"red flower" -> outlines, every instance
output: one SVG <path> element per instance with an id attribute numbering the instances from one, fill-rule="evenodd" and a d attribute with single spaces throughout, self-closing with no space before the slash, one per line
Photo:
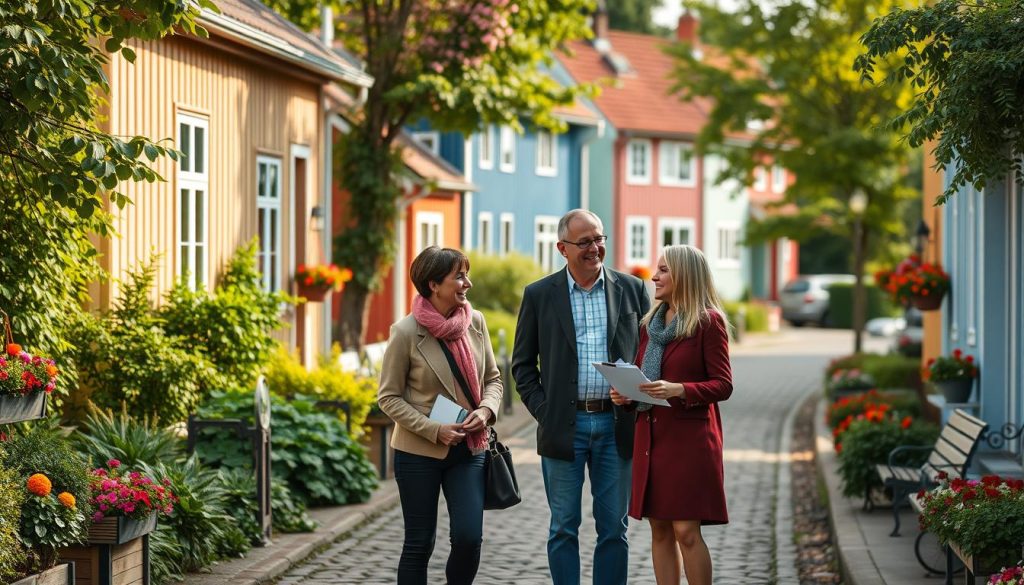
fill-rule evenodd
<path id="1" fill-rule="evenodd" d="M 14 343 L 10 343 L 6 345 L 6 351 L 8 355 L 15 356 L 19 355 L 22 351 L 22 347 L 18 344 Z"/>
<path id="2" fill-rule="evenodd" d="M 952 354 L 955 358 L 959 358 L 963 355 L 961 350 L 959 349 L 954 349 L 952 353 Z"/>
<path id="3" fill-rule="evenodd" d="M 901 428 L 906 429 L 910 427 L 912 423 L 912 419 L 910 416 L 906 416 L 901 422 Z"/>

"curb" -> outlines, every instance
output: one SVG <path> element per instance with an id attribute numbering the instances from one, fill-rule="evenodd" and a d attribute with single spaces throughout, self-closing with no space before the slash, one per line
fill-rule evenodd
<path id="1" fill-rule="evenodd" d="M 776 471 L 775 530 L 775 563 L 776 583 L 799 583 L 799 574 L 796 563 L 797 559 L 797 549 L 794 539 L 792 493 L 792 440 L 793 428 L 797 414 L 805 403 L 817 390 L 812 389 L 797 400 L 796 405 L 787 415 L 783 423 L 778 452 L 779 457 Z"/>

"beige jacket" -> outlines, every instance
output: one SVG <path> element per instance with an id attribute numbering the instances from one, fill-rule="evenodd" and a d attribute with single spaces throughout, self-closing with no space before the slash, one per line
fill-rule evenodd
<path id="1" fill-rule="evenodd" d="M 442 393 L 468 410 L 471 408 L 452 372 L 438 340 L 416 321 L 412 315 L 407 315 L 391 327 L 389 340 L 382 364 L 378 396 L 378 402 L 382 411 L 397 424 L 390 444 L 395 450 L 441 459 L 447 456 L 449 447 L 437 441 L 441 424 L 428 417 L 437 396 Z M 503 387 L 483 315 L 474 310 L 467 336 L 477 367 L 477 374 L 482 393 L 480 406 L 488 407 L 496 417 L 500 409 Z"/>

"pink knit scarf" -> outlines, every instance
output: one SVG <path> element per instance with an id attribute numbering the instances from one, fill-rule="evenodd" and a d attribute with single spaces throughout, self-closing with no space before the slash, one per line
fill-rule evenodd
<path id="1" fill-rule="evenodd" d="M 481 399 L 480 383 L 478 379 L 475 359 L 468 342 L 467 333 L 471 322 L 472 308 L 468 302 L 458 306 L 455 312 L 447 318 L 439 313 L 430 301 L 417 294 L 413 302 L 413 316 L 418 323 L 427 329 L 429 333 L 449 348 L 472 395 L 471 401 L 479 406 Z M 487 434 L 485 430 L 468 434 L 467 443 L 473 453 L 482 452 L 487 446 Z"/>

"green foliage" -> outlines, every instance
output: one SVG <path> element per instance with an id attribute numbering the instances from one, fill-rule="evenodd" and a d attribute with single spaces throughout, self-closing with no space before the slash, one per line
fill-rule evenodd
<path id="1" fill-rule="evenodd" d="M 164 585 L 182 580 L 184 576 L 182 569 L 184 558 L 184 550 L 177 538 L 175 531 L 168 526 L 158 523 L 156 530 L 150 534 L 150 561 L 151 579 L 154 585 Z"/>
<path id="2" fill-rule="evenodd" d="M 496 359 L 498 359 L 500 347 L 499 332 L 502 328 L 505 332 L 505 346 L 507 355 L 511 355 L 517 322 L 517 314 L 495 309 L 480 309 L 486 322 L 492 346 Z"/>
<path id="3" fill-rule="evenodd" d="M 863 365 L 864 371 L 868 373 L 875 379 L 877 387 L 882 389 L 889 388 L 896 389 L 905 388 L 916 389 L 921 387 L 920 364 L 919 358 L 909 357 L 898 355 L 888 355 L 866 354 Z"/>
<path id="4" fill-rule="evenodd" d="M 87 517 L 91 516 L 92 510 L 88 503 L 90 491 L 88 462 L 76 451 L 54 418 L 31 425 L 21 425 L 19 430 L 8 433 L 8 440 L 4 443 L 6 452 L 0 452 L 0 466 L 11 470 L 19 477 L 26 479 L 33 474 L 42 473 L 50 479 L 53 493 L 70 492 L 78 502 L 77 508 Z"/>
<path id="5" fill-rule="evenodd" d="M 308 516 L 306 505 L 302 502 L 293 498 L 291 491 L 283 480 L 273 477 L 271 484 L 272 516 L 273 530 L 286 533 L 311 532 L 315 530 L 318 524 Z"/>
<path id="6" fill-rule="evenodd" d="M 22 503 L 25 497 L 23 480 L 12 470 L 0 465 L 0 581 L 5 582 L 11 581 L 15 575 L 18 567 L 24 563 L 25 559 L 18 534 L 20 524 Z M 2 443 L 0 444 L 0 461 L 5 460 Z"/>
<path id="7" fill-rule="evenodd" d="M 944 480 L 939 486 L 925 492 L 921 500 L 923 510 L 920 517 L 922 529 L 932 532 L 943 544 L 954 542 L 966 555 L 973 555 L 985 568 L 1013 565 L 1020 556 L 1020 542 L 1024 541 L 1024 485 L 1020 480 L 989 475 L 982 477 L 980 481 L 968 481 L 961 479 Z"/>
<path id="8" fill-rule="evenodd" d="M 852 319 L 854 291 L 854 284 L 844 283 L 835 283 L 828 286 L 829 296 L 829 324 L 833 327 L 849 330 L 852 326 Z M 893 305 L 886 293 L 873 284 L 865 283 L 864 285 L 866 304 L 866 321 L 876 317 L 893 316 L 899 314 L 899 308 Z"/>
<path id="9" fill-rule="evenodd" d="M 1024 68 L 1024 6 L 1013 0 L 976 3 L 959 0 L 941 0 L 906 9 L 894 10 L 878 18 L 862 38 L 867 51 L 856 59 L 855 66 L 869 82 L 880 77 L 886 87 L 913 89 L 915 97 L 906 109 L 888 117 L 888 129 L 906 131 L 906 140 L 915 147 L 937 139 L 934 152 L 938 169 L 952 170 L 950 183 L 935 203 L 943 204 L 964 185 L 971 183 L 981 190 L 989 179 L 1000 178 L 1022 170 L 1019 154 L 1024 150 L 1024 114 L 1019 106 L 1024 99 L 1024 88 L 1020 73 Z M 895 61 L 900 65 L 887 71 L 876 71 L 879 61 Z"/>
<path id="10" fill-rule="evenodd" d="M 735 329 L 741 321 L 740 317 L 741 311 L 743 314 L 742 322 L 747 332 L 765 332 L 769 330 L 769 308 L 763 304 L 751 302 L 727 301 L 723 303 L 723 307 L 730 325 L 730 330 L 735 334 Z"/>
<path id="11" fill-rule="evenodd" d="M 263 290 L 261 283 L 262 276 L 256 266 L 257 242 L 253 241 L 238 249 L 228 263 L 218 284 L 212 293 L 205 290 L 191 290 L 180 280 L 168 294 L 166 304 L 157 312 L 162 328 L 167 335 L 181 338 L 182 345 L 202 354 L 216 369 L 223 380 L 230 380 L 234 386 L 249 388 L 254 386 L 261 367 L 266 361 L 275 345 L 272 332 L 281 326 L 279 315 L 282 304 L 296 301 L 282 292 L 269 293 Z M 210 381 L 221 387 L 224 382 Z M 216 388 L 207 386 L 204 391 Z"/>
<path id="12" fill-rule="evenodd" d="M 367 459 L 364 450 L 347 434 L 343 424 L 335 417 L 315 410 L 315 399 L 299 395 L 289 402 L 276 394 L 272 398 L 272 471 L 275 476 L 285 481 L 294 498 L 308 505 L 337 505 L 367 501 L 377 483 L 375 469 Z M 240 441 L 230 441 L 230 434 L 218 429 L 207 429 L 197 447 L 197 452 L 209 465 L 235 467 L 247 465 L 251 458 L 248 445 Z M 254 415 L 251 394 L 214 392 L 199 410 L 200 417 L 209 419 L 230 418 L 251 421 Z"/>
<path id="13" fill-rule="evenodd" d="M 298 395 L 305 395 L 318 400 L 340 401 L 349 403 L 352 417 L 350 423 L 353 434 L 359 436 L 362 432 L 362 427 L 371 408 L 375 404 L 378 384 L 374 378 L 358 376 L 343 370 L 339 362 L 340 347 L 336 343 L 330 356 L 322 356 L 318 366 L 311 371 L 306 369 L 300 361 L 297 353 L 279 345 L 266 366 L 266 380 L 271 391 L 280 396 L 288 398 Z M 344 422 L 345 413 L 339 410 L 338 415 Z"/>
<path id="14" fill-rule="evenodd" d="M 88 534 L 88 521 L 78 507 L 68 507 L 59 502 L 55 492 L 45 496 L 40 496 L 26 492 L 21 514 L 20 536 L 23 545 L 37 555 L 39 560 L 38 569 L 50 568 L 55 560 L 55 549 L 79 544 L 85 541 Z"/>
<path id="15" fill-rule="evenodd" d="M 514 315 L 518 313 L 525 287 L 545 275 L 543 271 L 530 257 L 515 253 L 500 256 L 469 253 L 471 278 L 473 286 L 469 296 L 474 308 L 478 310 L 491 309 L 500 310 Z"/>
<path id="16" fill-rule="evenodd" d="M 855 417 L 860 414 L 864 414 L 870 407 L 884 404 L 889 406 L 890 410 L 896 418 L 901 419 L 905 416 L 919 417 L 921 410 L 920 399 L 913 393 L 901 391 L 893 392 L 880 392 L 872 390 L 858 395 L 839 399 L 828 408 L 826 415 L 827 425 L 834 430 L 841 422 L 851 416 Z"/>
<path id="17" fill-rule="evenodd" d="M 661 0 L 611 0 L 606 3 L 610 29 L 621 30 L 647 34 L 659 32 L 652 19 L 652 10 L 661 5 Z"/>
<path id="18" fill-rule="evenodd" d="M 131 416 L 123 408 L 119 414 L 98 410 L 91 414 L 80 428 L 80 432 L 71 435 L 71 439 L 77 450 L 91 460 L 94 467 L 100 466 L 111 459 L 119 460 L 125 468 L 136 468 L 145 463 L 174 460 L 183 456 L 182 441 L 173 431 L 159 427 L 157 423 L 146 418 L 138 419 Z"/>
<path id="19" fill-rule="evenodd" d="M 880 421 L 866 419 L 854 420 L 843 434 L 842 447 L 837 457 L 839 474 L 842 480 L 842 491 L 844 496 L 851 497 L 863 496 L 869 487 L 881 487 L 881 482 L 875 470 L 875 465 L 888 463 L 888 454 L 899 445 L 933 445 L 939 433 L 939 428 L 930 423 L 915 420 L 907 428 L 903 428 L 900 420 L 886 418 Z M 920 466 L 928 455 L 924 452 L 901 463 L 907 466 Z"/>

